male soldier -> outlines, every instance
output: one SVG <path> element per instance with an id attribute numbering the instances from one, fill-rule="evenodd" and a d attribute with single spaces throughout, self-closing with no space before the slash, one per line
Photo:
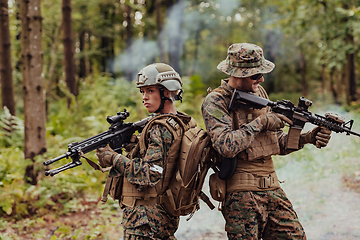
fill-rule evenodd
<path id="1" fill-rule="evenodd" d="M 170 182 L 173 172 L 176 168 L 176 163 L 180 146 L 175 146 L 174 137 L 166 126 L 153 119 L 160 119 L 171 120 L 172 116 L 177 116 L 186 124 L 191 125 L 196 121 L 188 115 L 176 111 L 174 103 L 175 100 L 181 100 L 181 92 L 182 84 L 180 76 L 173 68 L 166 64 L 160 63 L 156 63 L 147 66 L 140 71 L 137 76 L 136 83 L 142 94 L 143 103 L 149 113 L 157 113 L 147 124 L 152 124 L 147 132 L 142 132 L 139 142 L 126 157 L 120 154 L 116 153 L 108 146 L 98 149 L 96 153 L 100 164 L 103 167 L 113 166 L 111 172 L 112 176 L 124 176 L 122 195 L 120 205 L 123 209 L 123 215 L 122 224 L 124 228 L 124 239 L 176 239 L 174 234 L 178 227 L 179 221 L 179 217 L 172 216 L 165 210 L 161 203 L 168 200 L 164 194 L 165 191 Z M 147 148 L 143 149 L 139 146 L 142 137 L 146 137 Z"/>
<path id="2" fill-rule="evenodd" d="M 305 233 L 291 204 L 278 181 L 271 156 L 279 154 L 287 154 L 291 152 L 285 149 L 287 134 L 280 130 L 284 125 L 283 120 L 292 125 L 292 121 L 282 115 L 271 112 L 268 108 L 258 110 L 241 108 L 234 111 L 228 111 L 229 102 L 235 88 L 268 99 L 267 93 L 259 84 L 264 81 L 263 74 L 271 72 L 275 65 L 264 58 L 262 49 L 257 45 L 246 43 L 232 44 L 228 49 L 227 58 L 216 67 L 230 77 L 221 81 L 221 86 L 209 93 L 202 105 L 202 112 L 206 127 L 216 151 L 225 158 L 237 158 L 237 165 L 235 173 L 226 180 L 226 194 L 223 204 L 222 213 L 226 221 L 226 230 L 229 239 L 306 239 Z M 311 143 L 320 148 L 326 146 L 330 138 L 331 131 L 324 128 L 315 127 L 314 129 L 306 133 L 301 134 L 299 146 L 301 148 L 307 143 Z"/>

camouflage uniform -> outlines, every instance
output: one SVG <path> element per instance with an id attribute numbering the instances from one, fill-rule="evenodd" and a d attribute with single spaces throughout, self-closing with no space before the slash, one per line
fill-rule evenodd
<path id="1" fill-rule="evenodd" d="M 113 192 L 114 199 L 120 199 L 120 205 L 123 210 L 124 239 L 175 239 L 174 234 L 178 227 L 179 218 L 172 215 L 163 207 L 171 202 L 165 193 L 174 175 L 177 163 L 183 130 L 175 120 L 175 116 L 183 121 L 184 125 L 190 125 L 197 122 L 188 115 L 176 111 L 173 101 L 182 100 L 182 82 L 179 74 L 169 65 L 162 63 L 154 63 L 145 67 L 139 72 L 135 81 L 142 94 L 144 105 L 150 113 L 158 113 L 155 117 L 151 118 L 143 130 L 134 147 L 134 141 L 124 149 L 129 152 L 126 157 L 113 151 L 109 146 L 97 149 L 97 156 L 101 167 L 111 167 L 110 176 L 107 181 L 105 194 Z M 159 98 L 154 94 L 158 88 Z"/>
<path id="2" fill-rule="evenodd" d="M 221 95 L 216 91 L 211 92 L 205 99 L 202 106 L 202 112 L 206 128 L 211 138 L 214 147 L 222 156 L 230 158 L 238 156 L 238 167 L 242 173 L 252 176 L 271 173 L 275 171 L 271 156 L 277 154 L 287 154 L 291 152 L 284 149 L 287 134 L 281 131 L 269 133 L 263 133 L 259 120 L 252 118 L 249 121 L 248 116 L 243 116 L 241 111 L 232 113 L 228 111 L 228 105 L 234 89 L 228 84 L 228 80 L 222 80 L 220 88 Z M 226 221 L 225 229 L 230 239 L 306 239 L 305 233 L 292 206 L 291 202 L 287 199 L 285 192 L 280 188 L 278 182 L 267 189 L 254 186 L 241 185 L 238 180 L 238 188 L 229 190 L 229 181 L 227 180 L 227 192 L 223 204 L 222 213 Z M 255 45 L 247 44 L 235 44 L 229 47 L 227 60 L 222 61 L 217 68 L 231 76 L 244 78 L 259 73 L 266 73 L 272 71 L 274 64 L 264 59 L 261 48 Z M 266 139 L 272 146 L 266 150 L 263 155 L 252 152 L 252 150 L 266 149 L 266 143 L 260 142 L 256 139 Z M 245 123 L 240 121 L 239 129 L 233 129 L 233 114 L 239 119 L 245 119 Z M 261 95 L 258 91 L 255 95 Z M 259 137 L 262 133 L 264 136 Z"/>
<path id="3" fill-rule="evenodd" d="M 113 176 L 124 175 L 129 182 L 135 185 L 136 189 L 139 191 L 143 191 L 149 188 L 153 188 L 163 177 L 162 172 L 155 169 L 165 168 L 166 163 L 165 160 L 173 141 L 173 137 L 169 130 L 164 126 L 159 124 L 154 124 L 148 132 L 149 140 L 148 147 L 144 158 L 136 158 L 130 159 L 122 155 L 116 163 L 111 172 Z M 124 232 L 124 239 L 175 239 L 174 234 L 178 227 L 179 221 L 179 217 L 175 217 L 168 214 L 160 204 L 153 204 L 151 205 L 142 205 L 131 207 L 123 206 L 123 216 L 122 223 L 125 229 Z"/>

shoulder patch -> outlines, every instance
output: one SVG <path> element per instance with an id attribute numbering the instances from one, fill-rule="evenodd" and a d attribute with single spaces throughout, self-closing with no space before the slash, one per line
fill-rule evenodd
<path id="1" fill-rule="evenodd" d="M 224 113 L 217 109 L 215 109 L 211 115 L 217 119 L 221 119 L 223 117 Z"/>

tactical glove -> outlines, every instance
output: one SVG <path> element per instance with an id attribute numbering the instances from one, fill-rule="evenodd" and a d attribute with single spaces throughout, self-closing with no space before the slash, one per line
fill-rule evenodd
<path id="1" fill-rule="evenodd" d="M 292 125 L 293 123 L 290 119 L 285 116 L 284 115 L 272 112 L 269 112 L 258 117 L 262 125 L 262 130 L 274 131 L 278 131 L 279 130 L 285 126 L 284 121 Z"/>
<path id="2" fill-rule="evenodd" d="M 115 158 L 118 154 L 110 148 L 111 147 L 107 145 L 106 147 L 96 149 L 96 154 L 98 161 L 99 165 L 103 168 L 113 166 L 113 162 Z"/>
<path id="3" fill-rule="evenodd" d="M 124 149 L 126 152 L 130 152 L 135 146 L 139 141 L 139 139 L 137 135 L 132 135 L 132 136 L 129 143 L 124 147 Z"/>
<path id="4" fill-rule="evenodd" d="M 314 144 L 317 148 L 326 147 L 331 137 L 331 131 L 328 129 L 324 127 L 315 127 L 314 129 L 306 133 L 300 135 L 300 144 L 305 145 L 303 144 L 310 143 Z"/>

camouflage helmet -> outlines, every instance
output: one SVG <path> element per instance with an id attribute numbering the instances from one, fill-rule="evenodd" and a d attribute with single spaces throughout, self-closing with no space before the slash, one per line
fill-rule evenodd
<path id="1" fill-rule="evenodd" d="M 233 44 L 228 48 L 227 58 L 220 63 L 217 67 L 218 69 L 231 76 L 243 78 L 251 76 L 260 73 L 267 73 L 271 72 L 274 68 L 275 64 L 265 59 L 264 57 L 262 48 L 254 44 L 246 43 L 239 43 Z"/>
<path id="2" fill-rule="evenodd" d="M 170 91 L 174 91 L 181 90 L 182 86 L 182 82 L 179 74 L 170 66 L 166 64 L 162 63 L 155 63 L 149 65 L 145 67 L 139 72 L 137 76 L 136 81 L 137 88 L 153 85 L 161 85 L 163 86 Z"/>

